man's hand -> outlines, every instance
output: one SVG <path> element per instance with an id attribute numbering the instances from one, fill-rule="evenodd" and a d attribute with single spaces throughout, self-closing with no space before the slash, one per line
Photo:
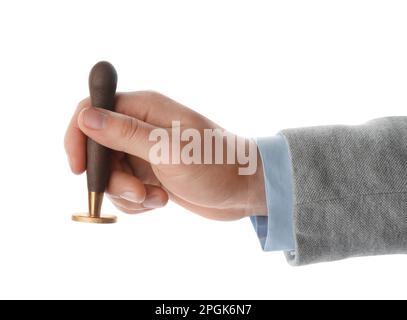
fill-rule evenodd
<path id="1" fill-rule="evenodd" d="M 156 142 L 149 139 L 150 133 L 155 129 L 161 128 L 167 131 L 171 142 L 172 134 L 171 129 L 173 121 L 179 121 L 181 130 L 192 128 L 201 132 L 205 129 L 223 129 L 203 116 L 163 95 L 153 92 L 117 93 L 116 113 L 92 107 L 88 98 L 80 103 L 68 127 L 65 139 L 65 147 L 73 173 L 80 174 L 86 170 L 86 136 L 109 148 L 114 150 L 111 176 L 106 192 L 113 203 L 121 210 L 127 213 L 139 213 L 164 206 L 169 198 L 189 210 L 211 219 L 222 220 L 232 220 L 253 215 L 265 215 L 267 211 L 265 197 L 263 175 L 261 161 L 256 149 L 257 169 L 254 175 L 238 175 L 239 164 L 222 164 L 188 164 L 182 163 L 174 164 L 168 163 L 152 164 L 149 157 L 151 148 Z M 242 138 L 234 136 L 238 141 L 249 142 Z M 169 160 L 175 156 L 170 151 Z"/>

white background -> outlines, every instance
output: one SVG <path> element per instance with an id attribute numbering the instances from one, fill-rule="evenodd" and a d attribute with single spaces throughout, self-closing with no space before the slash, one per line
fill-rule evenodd
<path id="1" fill-rule="evenodd" d="M 87 209 L 86 178 L 70 174 L 63 147 L 64 131 L 77 102 L 87 95 L 87 75 L 93 64 L 102 59 L 110 60 L 118 70 L 120 91 L 152 89 L 162 92 L 196 110 L 238 134 L 250 136 L 272 135 L 282 128 L 336 123 L 355 124 L 386 115 L 405 115 L 407 107 L 407 5 L 405 1 L 142 1 L 13 1 L 0 1 L 0 140 L 1 144 L 0 261 L 0 298 L 347 298 L 407 298 L 407 258 L 403 256 L 362 258 L 298 268 L 289 267 L 282 253 L 262 253 L 249 220 L 227 223 L 205 220 L 173 204 L 155 212 L 137 216 L 126 216 L 116 211 L 110 203 L 105 202 L 104 211 L 119 214 L 120 222 L 112 226 L 95 226 L 70 222 L 70 214 Z"/>

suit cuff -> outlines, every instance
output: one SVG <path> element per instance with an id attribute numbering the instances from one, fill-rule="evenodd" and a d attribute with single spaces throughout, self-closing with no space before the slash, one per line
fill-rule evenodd
<path id="1" fill-rule="evenodd" d="M 257 143 L 263 166 L 268 216 L 256 216 L 250 217 L 262 247 L 266 251 L 289 251 L 294 250 L 295 246 L 293 227 L 293 193 L 292 170 L 292 164 L 287 141 L 282 134 L 271 137 L 257 139 Z"/>

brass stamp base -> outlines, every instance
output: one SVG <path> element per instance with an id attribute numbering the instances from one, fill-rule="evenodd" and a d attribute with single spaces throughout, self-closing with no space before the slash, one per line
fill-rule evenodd
<path id="1" fill-rule="evenodd" d="M 88 213 L 82 213 L 72 216 L 72 220 L 78 222 L 98 224 L 112 224 L 117 222 L 116 216 L 101 216 L 101 209 L 103 198 L 104 192 L 94 192 L 92 191 L 88 193 L 89 211 Z"/>
<path id="2" fill-rule="evenodd" d="M 85 214 L 81 214 L 73 215 L 72 218 L 73 221 L 86 223 L 101 224 L 112 224 L 117 222 L 117 217 L 115 216 L 108 216 L 94 217 L 87 215 L 89 214 L 83 213 Z"/>

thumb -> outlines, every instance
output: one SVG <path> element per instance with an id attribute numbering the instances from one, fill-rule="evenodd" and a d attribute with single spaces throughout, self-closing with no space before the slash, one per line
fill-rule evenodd
<path id="1" fill-rule="evenodd" d="M 85 135 L 97 142 L 111 149 L 124 152 L 141 158 L 149 162 L 149 151 L 155 142 L 149 140 L 149 136 L 152 130 L 157 129 L 157 127 L 132 117 L 118 113 L 99 108 L 89 107 L 82 110 L 78 117 L 78 126 Z"/>

